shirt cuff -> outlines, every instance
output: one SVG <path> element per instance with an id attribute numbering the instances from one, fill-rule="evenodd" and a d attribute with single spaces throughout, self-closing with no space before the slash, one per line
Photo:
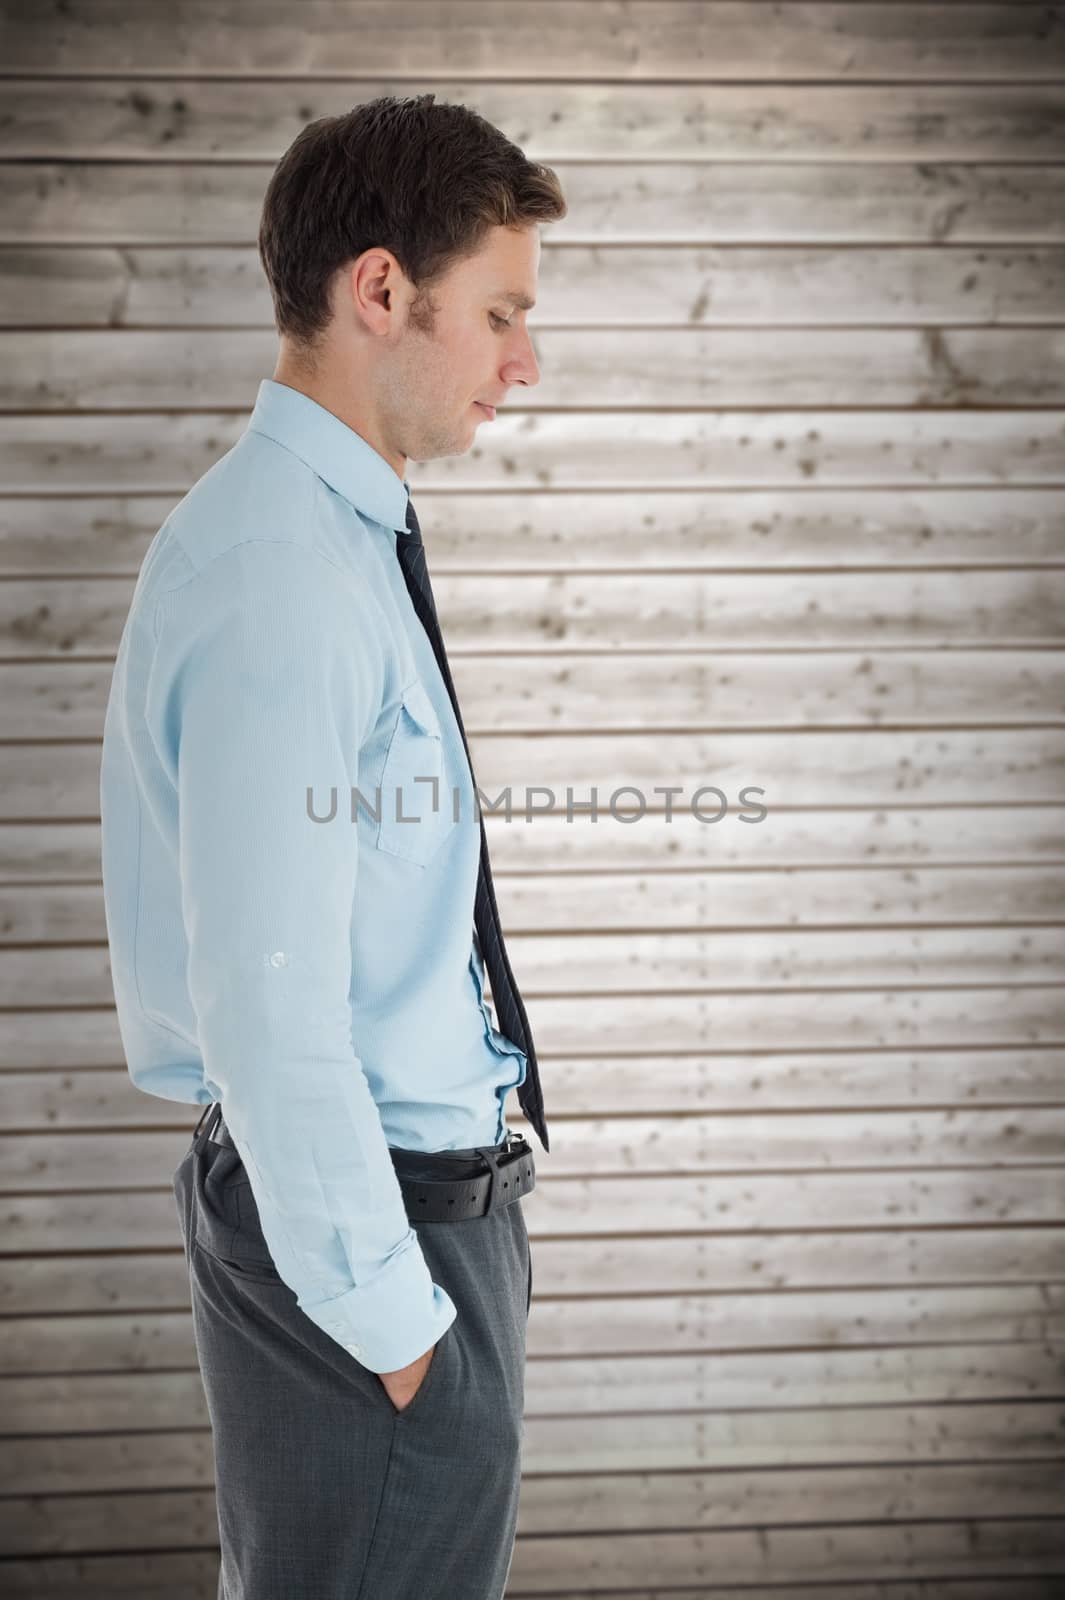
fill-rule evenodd
<path id="1" fill-rule="evenodd" d="M 433 1282 L 416 1234 L 411 1228 L 407 1247 L 392 1254 L 385 1265 L 368 1281 L 332 1298 L 315 1301 L 296 1298 L 304 1313 L 368 1369 L 379 1374 L 408 1366 L 432 1347 L 457 1318 L 457 1309 L 447 1292 Z"/>

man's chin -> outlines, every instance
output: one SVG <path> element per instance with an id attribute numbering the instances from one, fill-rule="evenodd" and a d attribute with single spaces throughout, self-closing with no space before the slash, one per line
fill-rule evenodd
<path id="1" fill-rule="evenodd" d="M 422 446 L 422 453 L 408 455 L 408 460 L 421 465 L 433 460 L 466 454 L 476 442 L 476 430 L 466 439 L 452 437 L 445 441 L 440 441 L 430 446 Z"/>

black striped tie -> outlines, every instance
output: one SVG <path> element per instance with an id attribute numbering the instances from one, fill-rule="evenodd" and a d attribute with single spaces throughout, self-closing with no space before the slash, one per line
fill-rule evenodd
<path id="1" fill-rule="evenodd" d="M 522 1112 L 535 1130 L 546 1152 L 550 1150 L 535 1051 L 527 1015 L 507 956 L 492 880 L 484 818 L 478 805 L 480 829 L 480 858 L 474 908 L 474 923 L 501 1031 L 524 1052 L 527 1058 L 526 1077 L 517 1092 Z M 412 502 L 408 496 L 405 530 L 396 530 L 396 551 L 415 610 L 429 638 L 454 709 L 472 775 L 472 761 L 436 611 L 419 523 Z"/>

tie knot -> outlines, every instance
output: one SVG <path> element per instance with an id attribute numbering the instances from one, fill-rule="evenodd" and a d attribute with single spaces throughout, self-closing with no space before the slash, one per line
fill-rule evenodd
<path id="1" fill-rule="evenodd" d="M 410 497 L 408 496 L 406 515 L 406 529 L 408 534 L 413 541 L 421 542 L 421 533 L 417 515 Z"/>

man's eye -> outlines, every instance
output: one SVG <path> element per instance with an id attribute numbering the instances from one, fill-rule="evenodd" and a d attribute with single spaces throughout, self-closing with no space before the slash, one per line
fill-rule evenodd
<path id="1" fill-rule="evenodd" d="M 490 313 L 490 318 L 496 325 L 508 327 L 512 325 L 511 320 L 503 318 L 495 313 Z"/>

